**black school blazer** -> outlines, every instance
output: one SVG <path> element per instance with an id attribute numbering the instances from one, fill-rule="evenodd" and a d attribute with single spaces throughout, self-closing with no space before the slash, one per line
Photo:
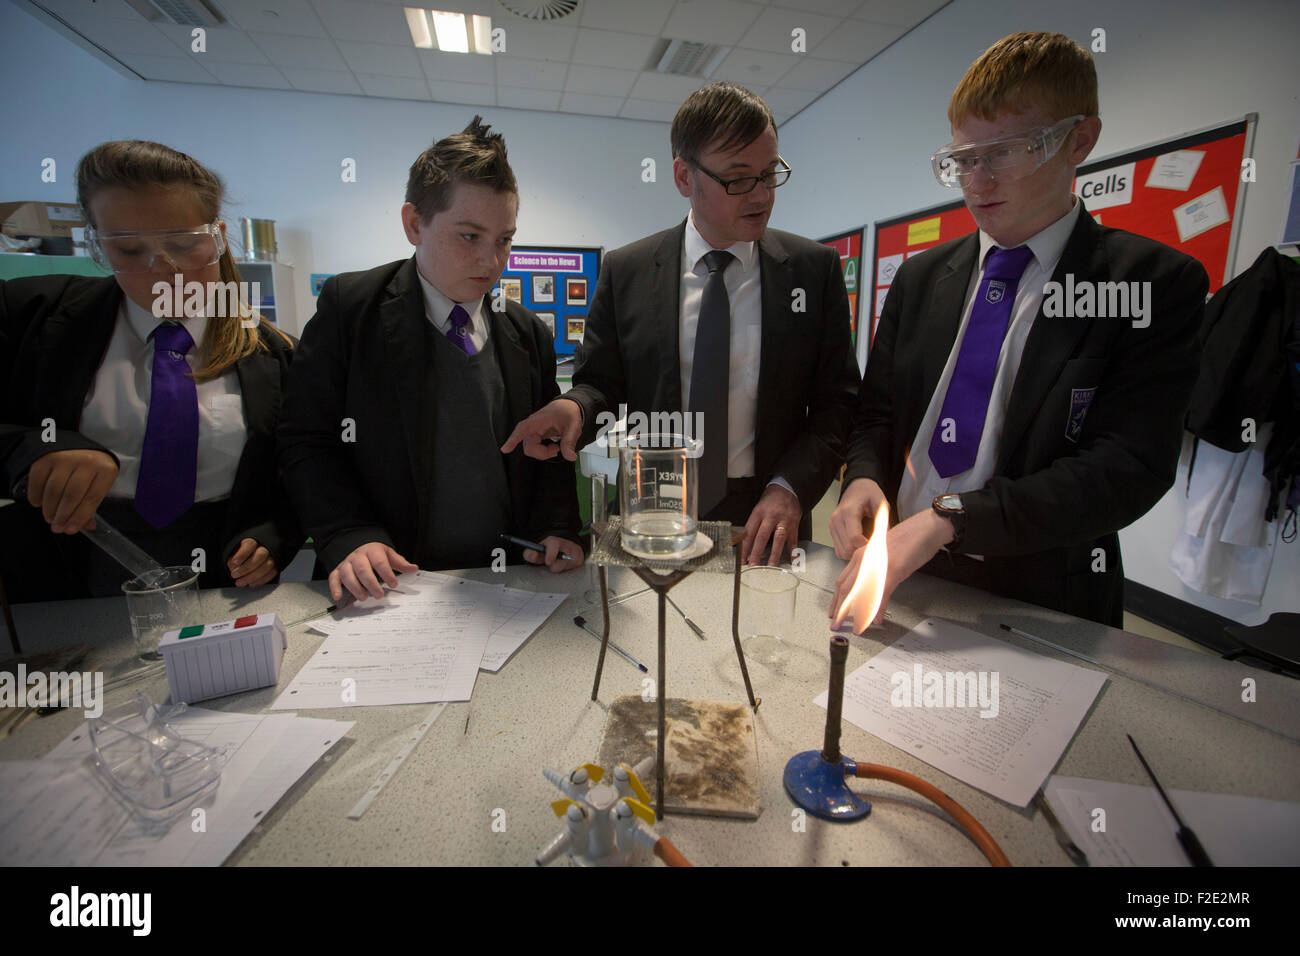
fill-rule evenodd
<path id="1" fill-rule="evenodd" d="M 37 458 L 54 450 L 91 449 L 113 452 L 77 432 L 84 405 L 112 335 L 123 294 L 115 279 L 53 275 L 0 281 L 0 367 L 4 369 L 3 403 L 0 407 L 0 459 L 6 492 L 11 492 Z M 284 490 L 276 478 L 275 435 L 294 349 L 278 335 L 262 327 L 258 333 L 267 350 L 253 353 L 236 363 L 247 433 L 222 528 L 222 571 L 243 537 L 252 537 L 266 547 L 282 571 L 304 541 Z M 42 421 L 49 417 L 56 423 L 56 442 L 41 442 Z"/>

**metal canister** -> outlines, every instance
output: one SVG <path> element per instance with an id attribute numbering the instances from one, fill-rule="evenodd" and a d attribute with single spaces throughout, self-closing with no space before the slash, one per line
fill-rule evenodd
<path id="1" fill-rule="evenodd" d="M 241 218 L 244 259 L 259 261 L 276 261 L 277 251 L 274 220 Z"/>

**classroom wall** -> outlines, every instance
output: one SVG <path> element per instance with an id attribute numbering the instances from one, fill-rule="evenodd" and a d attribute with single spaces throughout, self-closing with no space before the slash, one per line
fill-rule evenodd
<path id="1" fill-rule="evenodd" d="M 521 195 L 517 243 L 616 247 L 681 220 L 689 206 L 671 184 L 668 124 L 488 107 L 142 81 L 125 77 L 9 2 L 0 5 L 0 200 L 73 201 L 75 163 L 91 146 L 114 138 L 154 139 L 193 155 L 224 177 L 232 199 L 226 211 L 230 234 L 239 235 L 239 217 L 275 219 L 280 260 L 296 266 L 299 327 L 314 313 L 308 274 L 364 269 L 411 254 L 398 218 L 410 162 L 434 140 L 463 128 L 476 111 L 505 135 Z M 40 181 L 42 158 L 57 160 L 57 183 Z M 357 182 L 342 183 L 343 158 L 356 159 Z M 642 159 L 656 159 L 656 182 L 642 182 Z"/>
<path id="2" fill-rule="evenodd" d="M 0 2 L 0 177 L 0 198 L 70 201 L 76 158 L 98 142 L 114 138 L 153 138 L 190 152 L 216 169 L 230 185 L 232 228 L 240 216 L 276 219 L 281 259 L 297 266 L 299 322 L 314 311 L 306 276 L 368 267 L 410 254 L 397 219 L 408 163 L 433 139 L 461 128 L 477 108 L 506 135 L 522 194 L 518 242 L 615 247 L 676 222 L 688 208 L 670 184 L 667 124 L 570 115 L 317 94 L 215 88 L 127 79 L 12 5 Z M 1101 0 L 1087 5 L 1051 0 L 955 0 L 780 129 L 782 152 L 796 173 L 779 194 L 772 225 L 816 238 L 955 198 L 930 175 L 928 156 L 948 139 L 946 101 L 965 68 L 988 44 L 1017 29 L 1053 29 L 1089 44 L 1094 27 L 1106 29 L 1107 52 L 1097 55 L 1104 126 L 1098 158 L 1257 111 L 1258 182 L 1248 188 L 1237 265 L 1241 271 L 1281 232 L 1286 168 L 1300 132 L 1300 72 L 1292 41 L 1300 32 L 1300 6 L 1286 0 L 1239 2 L 1226 13 L 1216 0 Z M 1183 514 L 1184 465 L 1174 490 L 1122 536 L 1128 577 L 1240 621 L 1258 623 L 1272 610 L 1298 609 L 1300 545 L 1280 545 L 1262 609 L 1206 597 L 1186 589 L 1168 570 L 1168 555 Z M 40 162 L 47 155 L 58 160 L 58 183 L 41 183 Z M 340 182 L 342 158 L 357 159 L 358 182 Z M 658 182 L 642 182 L 642 158 L 656 158 Z"/>
<path id="3" fill-rule="evenodd" d="M 1093 28 L 1105 28 L 1107 52 L 1093 54 L 1098 67 L 1103 134 L 1093 157 L 1099 158 L 1258 112 L 1255 147 L 1258 181 L 1248 186 L 1235 271 L 1247 269 L 1261 250 L 1280 238 L 1286 195 L 1286 175 L 1300 135 L 1300 64 L 1294 40 L 1300 33 L 1300 3 L 1260 0 L 1225 5 L 1214 0 L 1100 0 L 1087 4 L 1048 0 L 955 0 L 780 128 L 781 150 L 796 171 L 779 196 L 783 227 L 812 236 L 828 235 L 957 198 L 959 194 L 934 182 L 928 157 L 951 138 L 945 112 L 951 92 L 970 63 L 995 40 L 1018 30 L 1054 30 L 1090 47 Z M 1260 623 L 1274 610 L 1300 610 L 1300 543 L 1279 544 L 1262 607 L 1208 597 L 1186 587 L 1168 570 L 1168 557 L 1185 512 L 1186 450 L 1175 485 L 1148 515 L 1120 534 L 1127 577 L 1243 623 Z M 870 257 L 870 234 L 864 246 L 864 261 Z"/>

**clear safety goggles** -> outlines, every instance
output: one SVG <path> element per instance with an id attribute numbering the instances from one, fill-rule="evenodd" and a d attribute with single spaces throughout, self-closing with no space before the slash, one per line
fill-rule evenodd
<path id="1" fill-rule="evenodd" d="M 966 186 L 982 164 L 989 176 L 1000 181 L 1014 181 L 1029 176 L 1054 156 L 1073 128 L 1086 117 L 1080 114 L 1059 121 L 1053 125 L 1032 130 L 1015 136 L 989 141 L 947 145 L 931 156 L 932 167 L 937 180 L 943 185 L 954 188 Z"/>
<path id="2" fill-rule="evenodd" d="M 87 245 L 94 261 L 117 274 L 140 274 L 153 272 L 157 264 L 164 263 L 176 272 L 185 272 L 199 269 L 217 262 L 226 248 L 219 220 L 196 229 L 143 232 L 100 232 L 91 227 L 86 230 Z"/>

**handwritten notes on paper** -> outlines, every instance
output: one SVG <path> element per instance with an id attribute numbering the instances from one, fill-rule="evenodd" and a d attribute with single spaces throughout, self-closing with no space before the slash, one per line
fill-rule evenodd
<path id="1" fill-rule="evenodd" d="M 845 682 L 844 717 L 859 727 L 951 775 L 1019 807 L 1027 805 L 1064 751 L 1106 678 L 1099 672 L 1052 660 L 943 620 L 927 620 L 850 674 Z M 823 693 L 814 701 L 824 708 L 827 695 Z"/>
<path id="2" fill-rule="evenodd" d="M 365 599 L 311 626 L 329 636 L 273 705 L 273 709 L 306 709 L 469 700 L 479 668 L 497 671 L 568 595 L 537 593 L 428 572 L 400 577 L 398 586 L 379 600 Z"/>

